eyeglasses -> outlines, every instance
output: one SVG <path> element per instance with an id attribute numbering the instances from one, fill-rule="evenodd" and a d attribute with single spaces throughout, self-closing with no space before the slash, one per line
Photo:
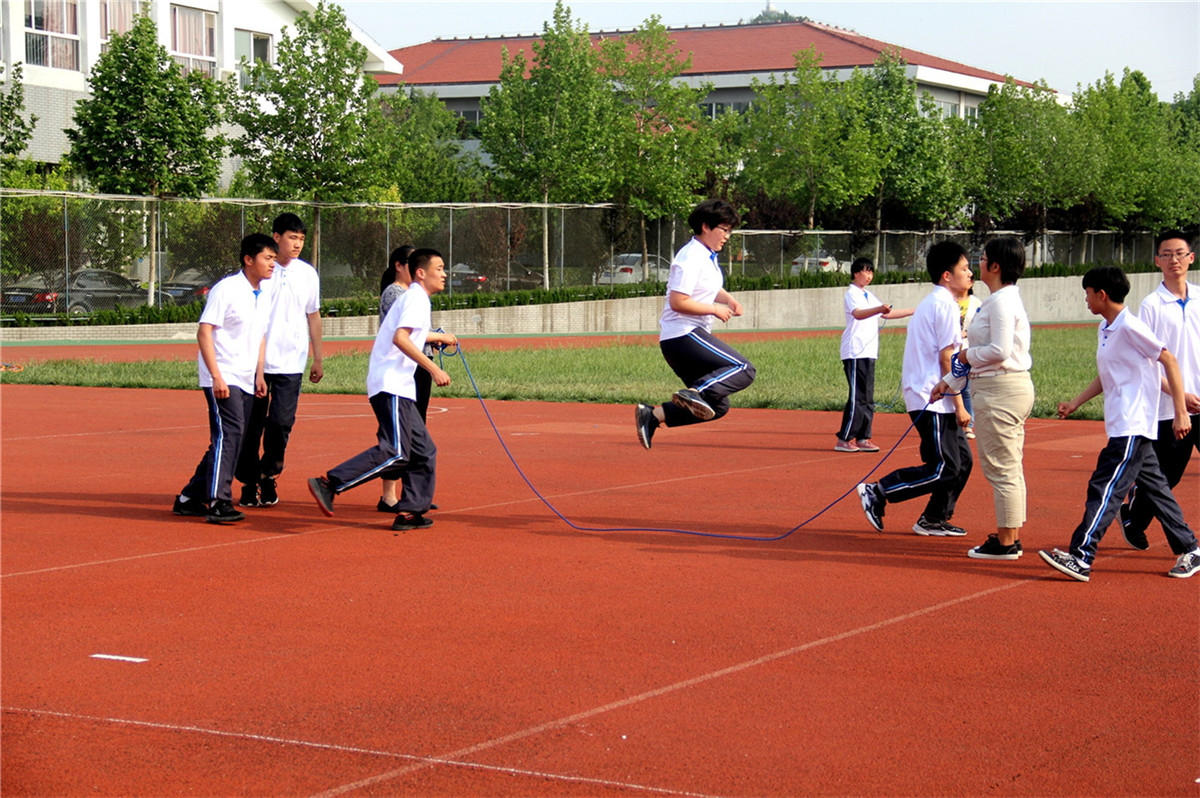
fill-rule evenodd
<path id="1" fill-rule="evenodd" d="M 720 225 L 715 229 L 723 233 L 727 236 L 730 236 L 732 233 L 732 227 L 728 225 Z"/>
<path id="2" fill-rule="evenodd" d="M 1176 251 L 1160 252 L 1155 257 L 1159 259 L 1169 261 L 1186 259 L 1188 255 L 1193 254 L 1187 250 L 1178 250 Z"/>

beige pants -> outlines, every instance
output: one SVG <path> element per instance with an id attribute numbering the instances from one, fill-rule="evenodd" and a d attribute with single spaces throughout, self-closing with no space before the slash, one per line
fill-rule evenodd
<path id="1" fill-rule="evenodd" d="M 1034 388 L 1028 372 L 1017 372 L 970 379 L 974 409 L 978 456 L 984 475 L 993 488 L 997 528 L 1022 528 L 1026 519 L 1026 487 L 1023 470 L 1024 423 L 1032 411 L 1034 400 Z"/>

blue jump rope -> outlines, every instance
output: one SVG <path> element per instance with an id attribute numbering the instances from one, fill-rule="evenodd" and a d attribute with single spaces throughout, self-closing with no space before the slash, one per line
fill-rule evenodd
<path id="1" fill-rule="evenodd" d="M 648 532 L 686 535 L 703 538 L 766 542 L 775 542 L 787 538 L 827 512 L 856 490 L 857 483 L 822 509 L 801 523 L 782 534 L 770 537 L 737 535 L 672 528 L 638 527 L 589 527 L 574 523 L 554 506 L 537 488 L 520 467 L 499 431 L 480 392 L 460 345 L 456 343 L 452 348 L 444 347 L 439 348 L 439 365 L 444 357 L 458 357 L 461 361 L 486 417 L 506 455 L 518 474 L 538 499 L 568 527 L 581 532 Z M 915 426 L 914 420 L 887 453 L 859 482 L 864 482 L 881 467 Z M 952 377 L 967 377 L 970 366 L 959 364 L 956 354 L 951 361 Z"/>

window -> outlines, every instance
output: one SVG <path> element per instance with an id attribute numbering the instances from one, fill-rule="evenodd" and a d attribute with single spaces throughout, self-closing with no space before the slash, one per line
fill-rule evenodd
<path id="1" fill-rule="evenodd" d="M 258 63 L 270 63 L 271 37 L 266 34 L 243 30 L 234 30 L 235 60 L 238 65 L 241 86 L 245 87 L 249 85 L 248 66 Z"/>
<path id="2" fill-rule="evenodd" d="M 978 107 L 966 106 L 964 108 L 964 117 L 969 125 L 974 126 L 978 124 L 979 111 Z"/>
<path id="3" fill-rule="evenodd" d="M 942 119 L 951 118 L 960 118 L 959 108 L 959 104 L 946 101 L 936 101 L 935 104 Z"/>
<path id="4" fill-rule="evenodd" d="M 27 64 L 79 71 L 79 38 L 77 0 L 25 0 L 25 60 Z"/>
<path id="5" fill-rule="evenodd" d="M 135 17 L 142 12 L 144 3 L 139 0 L 100 0 L 100 10 L 101 38 L 106 41 L 115 35 L 128 33 L 132 28 Z"/>
<path id="6" fill-rule="evenodd" d="M 211 77 L 216 77 L 216 14 L 183 6 L 171 5 L 171 26 L 173 55 L 183 68 L 184 75 L 194 71 L 199 71 Z"/>

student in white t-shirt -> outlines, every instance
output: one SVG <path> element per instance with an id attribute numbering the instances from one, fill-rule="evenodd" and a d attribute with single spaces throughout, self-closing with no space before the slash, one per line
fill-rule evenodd
<path id="1" fill-rule="evenodd" d="M 1179 229 L 1161 233 L 1156 240 L 1156 262 L 1163 275 L 1163 282 L 1141 304 L 1138 316 L 1176 357 L 1181 374 L 1186 408 L 1191 420 L 1191 432 L 1182 439 L 1175 439 L 1172 433 L 1174 406 L 1172 398 L 1165 390 L 1160 394 L 1158 412 L 1159 426 L 1154 448 L 1163 474 L 1173 491 L 1182 479 L 1194 450 L 1200 451 L 1200 285 L 1188 281 L 1189 270 L 1196 258 L 1193 238 Z M 1122 505 L 1120 512 L 1125 539 L 1133 547 L 1143 551 L 1150 547 L 1145 532 L 1153 518 L 1151 502 L 1139 500 L 1136 484 L 1127 503 Z"/>
<path id="2" fill-rule="evenodd" d="M 867 287 L 872 282 L 874 274 L 873 261 L 861 256 L 851 264 L 852 281 L 843 299 L 846 327 L 841 338 L 840 355 L 849 388 L 849 394 L 844 409 L 834 449 L 840 452 L 879 452 L 879 447 L 871 440 L 874 411 L 874 381 L 879 339 L 879 325 L 875 317 L 895 319 L 911 316 L 913 309 L 896 310 L 880 301 Z"/>
<path id="3" fill-rule="evenodd" d="M 413 284 L 392 306 L 380 327 L 370 357 L 367 379 L 367 395 L 378 422 L 377 444 L 328 471 L 326 476 L 308 479 L 309 488 L 324 514 L 332 517 L 334 496 L 376 478 L 404 479 L 392 530 L 408 530 L 432 526 L 433 520 L 425 517 L 431 505 L 435 487 L 436 449 L 416 404 L 417 392 L 414 376 L 418 366 L 429 372 L 438 386 L 450 385 L 450 376 L 422 352 L 431 328 L 431 296 L 445 289 L 446 273 L 442 256 L 433 249 L 418 249 L 408 258 Z M 449 335 L 451 345 L 458 341 Z"/>
<path id="4" fill-rule="evenodd" d="M 959 497 L 971 473 L 974 459 L 963 431 L 970 419 L 958 395 L 931 399 L 933 389 L 951 369 L 951 360 L 962 344 L 959 308 L 954 296 L 965 292 L 974 281 L 965 249 L 954 241 L 942 241 L 932 246 L 926 258 L 927 271 L 934 287 L 928 296 L 919 303 L 908 326 L 902 373 L 902 390 L 907 410 L 920 437 L 921 465 L 894 470 L 875 483 L 860 483 L 857 488 L 866 518 L 873 527 L 882 532 L 885 505 L 928 495 L 929 499 L 912 531 L 921 536 L 965 536 L 967 530 L 950 523 Z"/>
<path id="5" fill-rule="evenodd" d="M 674 394 L 671 402 L 655 407 L 639 403 L 635 409 L 635 424 L 639 441 L 647 450 L 659 425 L 672 427 L 712 421 L 726 415 L 730 406 L 729 396 L 748 387 L 755 379 L 755 368 L 745 357 L 710 333 L 714 317 L 724 322 L 743 313 L 745 308 L 724 288 L 723 274 L 717 257 L 739 220 L 736 209 L 724 199 L 710 199 L 697 204 L 687 219 L 695 236 L 677 252 L 671 264 L 665 305 L 660 320 L 660 348 L 667 363 L 686 386 Z"/>
<path id="6" fill-rule="evenodd" d="M 242 484 L 239 505 L 246 507 L 272 506 L 278 502 L 277 480 L 284 467 L 284 456 L 295 418 L 310 346 L 313 358 L 309 378 L 314 384 L 323 378 L 322 323 L 320 312 L 320 278 L 314 267 L 299 258 L 306 238 L 306 227 L 295 213 L 286 212 L 276 217 L 273 224 L 273 236 L 278 248 L 277 264 L 271 280 L 271 306 L 268 326 L 264 373 L 268 391 L 267 396 L 256 399 L 249 419 L 235 476 Z"/>
<path id="7" fill-rule="evenodd" d="M 1123 305 L 1131 285 L 1119 266 L 1093 267 L 1083 278 L 1088 310 L 1104 319 L 1098 328 L 1097 376 L 1076 398 L 1058 405 L 1058 416 L 1064 419 L 1092 398 L 1103 392 L 1105 427 L 1108 439 L 1089 482 L 1083 519 L 1072 534 L 1069 550 L 1038 551 L 1040 556 L 1053 568 L 1078 581 L 1088 582 L 1099 542 L 1118 513 L 1119 505 L 1136 480 L 1140 500 L 1148 500 L 1175 552 L 1180 552 L 1168 576 L 1185 579 L 1200 570 L 1200 547 L 1160 469 L 1153 445 L 1158 433 L 1158 412 L 1162 381 L 1160 364 L 1172 399 L 1174 414 L 1171 433 L 1175 439 L 1184 439 L 1191 431 L 1191 420 L 1186 407 L 1182 380 L 1176 359 L 1157 336 Z"/>
<path id="8" fill-rule="evenodd" d="M 245 518 L 232 504 L 232 480 L 246 424 L 255 398 L 265 396 L 267 391 L 263 373 L 269 304 L 269 279 L 275 267 L 276 243 L 265 234 L 251 234 L 243 239 L 240 246 L 241 270 L 220 280 L 209 292 L 198 326 L 198 378 L 207 403 L 210 432 L 210 444 L 189 482 L 176 498 L 172 510 L 176 515 L 206 518 L 211 523 L 231 523 Z"/>

